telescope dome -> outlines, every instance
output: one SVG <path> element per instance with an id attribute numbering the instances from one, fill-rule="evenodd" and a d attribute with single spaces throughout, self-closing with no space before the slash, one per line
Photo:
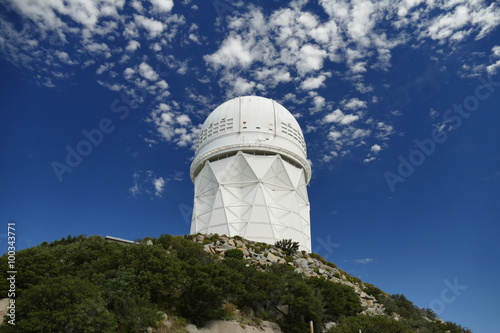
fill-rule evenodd
<path id="1" fill-rule="evenodd" d="M 306 145 L 301 128 L 294 116 L 284 107 L 275 101 L 267 98 L 256 96 L 242 96 L 230 100 L 217 107 L 207 118 L 201 128 L 201 132 L 196 145 L 195 157 L 190 170 L 190 176 L 193 181 L 202 168 L 206 161 L 212 161 L 234 155 L 239 151 L 262 155 L 279 155 L 288 162 L 303 169 L 306 177 L 306 182 L 309 182 L 311 175 L 311 168 L 306 157 Z"/>

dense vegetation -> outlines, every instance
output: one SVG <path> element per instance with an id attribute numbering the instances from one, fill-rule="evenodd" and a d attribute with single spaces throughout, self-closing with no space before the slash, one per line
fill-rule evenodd
<path id="1" fill-rule="evenodd" d="M 359 299 L 351 287 L 316 278 L 311 280 L 295 273 L 293 267 L 286 265 L 273 265 L 263 272 L 246 263 L 240 250 L 228 250 L 223 261 L 205 252 L 202 245 L 191 241 L 188 237 L 163 236 L 150 240 L 154 245 L 147 245 L 145 240 L 138 244 L 126 245 L 109 242 L 98 236 L 86 236 L 70 237 L 17 252 L 17 279 L 16 326 L 3 325 L 1 331 L 8 332 L 143 332 L 149 327 L 158 327 L 164 313 L 181 324 L 190 322 L 200 326 L 213 319 L 235 319 L 248 324 L 265 320 L 276 321 L 286 333 L 307 332 L 309 320 L 314 321 L 316 331 L 320 332 L 325 322 L 333 321 L 340 323 L 331 332 L 394 332 L 411 332 L 419 328 L 421 332 L 468 332 L 458 326 L 450 323 L 429 322 L 422 319 L 426 312 L 415 307 L 402 296 L 392 297 L 369 285 L 374 295 L 391 310 L 401 315 L 404 319 L 398 322 L 383 316 L 369 317 L 358 314 L 362 309 Z M 5 296 L 8 286 L 4 277 L 0 284 L 0 292 Z M 7 259 L 4 255 L 0 260 L 1 267 L 6 267 Z"/>

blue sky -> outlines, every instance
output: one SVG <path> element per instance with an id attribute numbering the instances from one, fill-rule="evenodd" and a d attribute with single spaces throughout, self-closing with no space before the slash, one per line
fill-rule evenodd
<path id="1" fill-rule="evenodd" d="M 218 105 L 235 96 L 255 94 L 277 100 L 296 116 L 304 132 L 314 173 L 309 188 L 313 245 L 314 250 L 350 273 L 391 293 L 403 293 L 419 307 L 431 307 L 442 317 L 482 333 L 494 332 L 500 324 L 497 314 L 498 302 L 500 195 L 500 113 L 500 7 L 496 1 L 427 0 L 403 1 L 338 0 L 308 1 L 195 1 L 51 0 L 32 2 L 8 0 L 0 4 L 0 221 L 16 221 L 19 249 L 71 235 L 109 235 L 129 239 L 166 234 L 180 235 L 189 233 L 193 188 L 188 174 L 194 146 L 202 121 Z"/>

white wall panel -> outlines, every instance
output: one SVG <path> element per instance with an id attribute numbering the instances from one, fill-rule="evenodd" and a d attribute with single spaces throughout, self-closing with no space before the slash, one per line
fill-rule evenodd
<path id="1" fill-rule="evenodd" d="M 212 233 L 225 234 L 229 236 L 239 235 L 247 239 L 271 243 L 281 239 L 291 239 L 300 243 L 301 249 L 311 252 L 311 244 L 309 206 L 307 199 L 306 180 L 303 172 L 298 168 L 281 159 L 280 155 L 268 156 L 247 154 L 240 152 L 233 156 L 205 164 L 195 181 L 195 193 L 194 208 L 191 232 L 208 234 Z M 231 170 L 240 170 L 239 174 L 232 174 Z M 268 170 L 262 170 L 262 166 L 267 166 Z"/>

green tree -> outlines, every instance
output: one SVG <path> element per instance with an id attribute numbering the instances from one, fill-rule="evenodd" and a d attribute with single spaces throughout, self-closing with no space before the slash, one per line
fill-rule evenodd
<path id="1" fill-rule="evenodd" d="M 80 278 L 67 275 L 48 279 L 25 291 L 22 297 L 17 299 L 16 326 L 5 326 L 6 331 L 29 332 L 114 332 L 116 327 L 116 320 L 114 316 L 106 307 L 106 303 L 98 287 Z"/>
<path id="2" fill-rule="evenodd" d="M 109 304 L 109 308 L 114 313 L 118 323 L 118 331 L 127 332 L 144 332 L 149 327 L 154 327 L 161 318 L 157 306 L 150 302 L 149 291 L 149 286 L 145 285 L 144 281 L 148 280 L 147 276 L 149 272 L 142 272 L 138 274 L 131 268 L 120 268 L 116 273 L 115 277 L 106 279 L 104 290 L 104 294 Z"/>
<path id="3" fill-rule="evenodd" d="M 403 323 L 396 321 L 384 316 L 371 316 L 359 315 L 345 318 L 336 326 L 330 329 L 327 333 L 359 333 L 360 329 L 364 333 L 410 333 L 414 332 Z"/>
<path id="4" fill-rule="evenodd" d="M 181 315 L 196 325 L 203 325 L 210 320 L 222 318 L 223 314 L 222 304 L 224 300 L 223 288 L 220 284 L 222 281 L 214 279 L 217 275 L 215 264 L 195 264 L 190 267 L 190 271 L 181 294 L 178 300 L 177 308 Z"/>
<path id="5" fill-rule="evenodd" d="M 360 300 L 353 288 L 339 283 L 334 283 L 320 278 L 307 280 L 315 289 L 315 295 L 322 300 L 324 308 L 326 319 L 332 321 L 336 321 L 343 317 L 352 316 L 357 314 L 363 310 Z"/>
<path id="6" fill-rule="evenodd" d="M 314 296 L 313 290 L 310 285 L 300 278 L 293 278 L 286 281 L 283 296 L 281 300 L 281 304 L 288 306 L 288 311 L 281 313 L 284 315 L 284 319 L 278 321 L 282 329 L 288 333 L 302 333 L 307 331 L 309 326 L 310 320 L 314 322 L 316 331 L 322 331 L 323 315 L 323 310 L 321 301 Z"/>

